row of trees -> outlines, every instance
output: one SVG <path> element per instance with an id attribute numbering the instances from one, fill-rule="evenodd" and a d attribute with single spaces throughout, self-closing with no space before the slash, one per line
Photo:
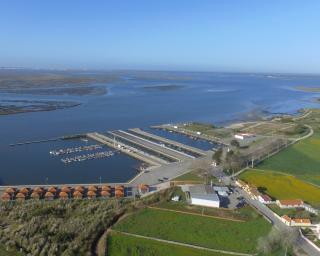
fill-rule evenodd
<path id="1" fill-rule="evenodd" d="M 255 147 L 251 149 L 246 148 L 244 149 L 240 148 L 239 142 L 235 140 L 231 141 L 229 149 L 224 149 L 220 148 L 213 154 L 212 158 L 217 164 L 222 166 L 224 170 L 225 170 L 231 174 L 235 173 L 243 168 L 248 166 L 252 166 L 274 153 L 280 150 L 288 145 L 288 141 L 284 139 L 278 138 L 274 139 L 270 138 L 260 145 Z"/>

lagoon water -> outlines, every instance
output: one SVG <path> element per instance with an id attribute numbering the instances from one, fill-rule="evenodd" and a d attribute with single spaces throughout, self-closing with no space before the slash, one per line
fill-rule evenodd
<path id="1" fill-rule="evenodd" d="M 217 124 L 223 124 L 238 120 L 245 120 L 249 118 L 254 118 L 258 115 L 268 115 L 280 113 L 295 113 L 299 109 L 305 107 L 319 107 L 315 100 L 320 94 L 304 92 L 295 89 L 296 86 L 316 87 L 320 85 L 320 76 L 253 74 L 201 73 L 178 72 L 156 73 L 146 76 L 131 72 L 121 74 L 121 80 L 110 84 L 106 84 L 108 91 L 107 95 L 73 96 L 66 95 L 60 96 L 45 96 L 10 94 L 0 94 L 1 99 L 37 99 L 72 100 L 83 103 L 77 107 L 47 112 L 37 112 L 4 116 L 0 116 L 0 185 L 8 184 L 71 183 L 83 183 L 98 182 L 101 176 L 102 182 L 117 182 L 126 181 L 133 177 L 136 173 L 133 167 L 137 165 L 137 161 L 121 154 L 111 158 L 88 161 L 67 165 L 49 155 L 49 150 L 67 147 L 72 144 L 85 143 L 80 141 L 52 142 L 12 147 L 7 145 L 18 142 L 50 138 L 71 134 L 95 131 L 104 132 L 108 130 L 133 128 L 138 127 L 147 129 L 150 125 L 191 121 L 209 122 Z"/>

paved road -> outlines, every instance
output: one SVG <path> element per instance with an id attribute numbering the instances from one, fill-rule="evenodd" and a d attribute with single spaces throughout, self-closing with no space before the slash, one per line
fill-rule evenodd
<path id="1" fill-rule="evenodd" d="M 255 208 L 263 215 L 272 222 L 274 226 L 280 230 L 290 230 L 293 232 L 298 230 L 295 228 L 286 226 L 285 224 L 274 215 L 273 211 L 268 208 L 268 207 L 257 200 L 255 200 L 251 199 L 249 195 L 243 190 L 239 188 L 237 189 L 240 193 L 246 200 L 249 204 Z M 302 237 L 299 233 L 297 241 L 296 239 L 295 246 L 295 247 L 301 249 L 310 256 L 318 256 L 320 255 L 319 251 L 318 251 L 306 241 Z"/>

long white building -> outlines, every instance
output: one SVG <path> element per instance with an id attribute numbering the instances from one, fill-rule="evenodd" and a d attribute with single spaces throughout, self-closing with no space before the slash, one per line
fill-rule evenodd
<path id="1" fill-rule="evenodd" d="M 220 201 L 218 196 L 211 186 L 200 185 L 196 185 L 194 186 L 190 186 L 189 188 L 190 198 L 190 202 L 192 205 L 196 205 L 208 207 L 212 207 L 219 208 L 220 204 Z"/>

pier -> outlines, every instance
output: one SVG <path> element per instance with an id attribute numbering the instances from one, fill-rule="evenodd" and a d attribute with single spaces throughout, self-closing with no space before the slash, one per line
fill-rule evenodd
<path id="1" fill-rule="evenodd" d="M 195 148 L 181 143 L 171 140 L 152 134 L 144 131 L 138 128 L 133 128 L 135 129 L 129 129 L 130 132 L 134 134 L 136 134 L 142 137 L 153 141 L 157 143 L 162 143 L 166 146 L 169 147 L 173 147 L 174 149 L 181 150 L 186 153 L 195 156 L 193 157 L 198 157 L 207 155 L 208 154 L 204 151 L 200 149 Z"/>
<path id="2" fill-rule="evenodd" d="M 190 137 L 193 138 L 208 141 L 217 144 L 225 145 L 228 146 L 229 144 L 221 139 L 213 136 L 211 136 L 204 134 L 199 134 L 195 132 L 189 130 L 183 129 L 183 128 L 179 126 L 175 126 L 168 124 L 162 124 L 164 125 L 159 125 L 151 126 L 151 128 L 156 129 L 167 130 L 167 131 L 179 133 Z"/>
<path id="3" fill-rule="evenodd" d="M 129 146 L 116 140 L 101 134 L 94 132 L 96 133 L 88 133 L 87 136 L 89 138 L 104 144 L 108 146 L 109 147 L 116 149 L 134 158 L 146 163 L 152 167 L 157 167 L 167 163 L 167 162 L 159 158 L 157 158 L 147 154 L 146 153 L 135 148 Z"/>
<path id="4" fill-rule="evenodd" d="M 52 155 L 57 156 L 65 154 L 69 154 L 74 153 L 85 151 L 90 151 L 100 149 L 103 147 L 100 145 L 90 145 L 88 146 L 81 146 L 73 148 L 69 148 L 63 149 L 53 150 L 49 152 Z"/>
<path id="5" fill-rule="evenodd" d="M 61 159 L 62 162 L 66 164 L 74 162 L 80 162 L 82 161 L 95 159 L 104 158 L 112 157 L 115 153 L 116 152 L 109 150 L 111 151 L 106 151 L 93 153 L 89 154 L 82 155 L 71 157 L 69 157 Z"/>
<path id="6" fill-rule="evenodd" d="M 109 132 L 113 135 L 121 138 L 127 141 L 137 145 L 148 150 L 149 150 L 173 160 L 175 160 L 171 162 L 176 162 L 176 161 L 180 162 L 189 159 L 193 159 L 194 157 L 183 152 L 169 148 L 151 141 L 123 131 L 119 130 L 120 131 Z"/>

